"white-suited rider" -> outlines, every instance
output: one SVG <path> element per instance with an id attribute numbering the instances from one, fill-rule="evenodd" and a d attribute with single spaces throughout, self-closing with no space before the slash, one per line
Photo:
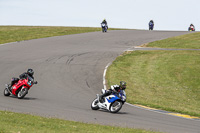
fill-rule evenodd
<path id="1" fill-rule="evenodd" d="M 122 90 L 125 90 L 127 85 L 125 81 L 120 81 L 120 85 L 112 85 L 110 89 L 105 92 L 105 93 L 99 96 L 99 100 L 102 104 L 103 103 L 103 99 L 104 97 L 112 94 L 113 93 L 119 93 L 121 89 Z"/>

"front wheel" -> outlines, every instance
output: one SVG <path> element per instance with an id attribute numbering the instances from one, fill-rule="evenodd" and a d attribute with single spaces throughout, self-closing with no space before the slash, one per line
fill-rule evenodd
<path id="1" fill-rule="evenodd" d="M 28 92 L 28 88 L 23 88 L 18 92 L 17 96 L 19 100 L 20 99 L 24 98 L 24 97 Z"/>
<path id="2" fill-rule="evenodd" d="M 102 27 L 102 32 L 105 32 L 105 27 Z"/>
<path id="3" fill-rule="evenodd" d="M 92 111 L 93 110 L 98 110 L 99 108 L 99 106 L 97 105 L 99 101 L 98 100 L 97 98 L 93 100 L 91 104 Z"/>
<path id="4" fill-rule="evenodd" d="M 115 101 L 115 102 L 111 104 L 110 109 L 111 114 L 112 113 L 116 113 L 121 109 L 123 104 L 122 103 L 121 101 Z"/>
<path id="5" fill-rule="evenodd" d="M 4 96 L 9 96 L 10 94 L 10 93 L 6 87 L 4 90 Z"/>

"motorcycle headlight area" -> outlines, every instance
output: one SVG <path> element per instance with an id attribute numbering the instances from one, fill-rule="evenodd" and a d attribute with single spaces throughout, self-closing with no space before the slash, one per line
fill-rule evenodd
<path id="1" fill-rule="evenodd" d="M 30 87 L 32 84 L 31 82 L 27 82 L 27 83 Z"/>
<path id="2" fill-rule="evenodd" d="M 125 101 L 126 99 L 126 97 L 124 96 L 122 96 L 122 100 Z"/>

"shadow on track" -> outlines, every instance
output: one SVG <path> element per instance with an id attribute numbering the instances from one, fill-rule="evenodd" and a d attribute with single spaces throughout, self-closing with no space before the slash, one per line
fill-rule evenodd
<path id="1" fill-rule="evenodd" d="M 124 114 L 122 115 L 127 114 L 131 114 L 127 112 L 120 112 L 120 111 L 116 113 L 112 113 L 106 110 L 100 109 L 98 110 L 92 110 L 95 111 L 99 111 L 100 112 L 114 114 L 112 115 L 119 114 L 121 115 Z"/>
<path id="2" fill-rule="evenodd" d="M 14 95 L 10 96 L 6 96 L 6 97 L 2 95 L 3 97 L 7 98 L 11 98 L 21 100 L 37 100 L 39 98 L 27 97 L 22 98 L 24 99 L 19 99 L 15 96 Z"/>

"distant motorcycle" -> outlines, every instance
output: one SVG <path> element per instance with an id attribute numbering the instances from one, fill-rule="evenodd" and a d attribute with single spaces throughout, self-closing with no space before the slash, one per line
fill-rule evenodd
<path id="1" fill-rule="evenodd" d="M 105 97 L 101 100 L 103 100 L 102 104 L 99 100 L 99 94 L 97 94 L 97 97 L 92 101 L 91 106 L 92 110 L 95 110 L 102 109 L 110 111 L 112 113 L 116 113 L 121 109 L 123 104 L 125 103 L 126 99 L 126 94 L 124 90 L 122 90 L 118 93 L 114 93 L 110 95 Z M 102 88 L 102 93 L 104 93 L 107 91 L 103 89 Z"/>
<path id="2" fill-rule="evenodd" d="M 149 30 L 153 30 L 154 26 L 154 25 L 151 21 L 149 24 Z"/>
<path id="3" fill-rule="evenodd" d="M 190 26 L 188 29 L 188 31 L 195 31 L 195 27 L 194 26 Z"/>
<path id="4" fill-rule="evenodd" d="M 105 23 L 101 23 L 102 31 L 103 32 L 107 32 L 108 27 Z"/>
<path id="5" fill-rule="evenodd" d="M 26 79 L 19 79 L 13 84 L 12 89 L 10 89 L 11 87 L 10 88 L 8 84 L 4 85 L 6 86 L 4 90 L 4 96 L 8 96 L 12 94 L 13 95 L 17 96 L 18 99 L 21 99 L 25 97 L 26 95 L 27 93 L 28 95 L 28 91 L 32 86 L 33 84 L 37 84 L 37 81 L 34 82 L 33 77 L 32 79 L 29 75 Z"/>

